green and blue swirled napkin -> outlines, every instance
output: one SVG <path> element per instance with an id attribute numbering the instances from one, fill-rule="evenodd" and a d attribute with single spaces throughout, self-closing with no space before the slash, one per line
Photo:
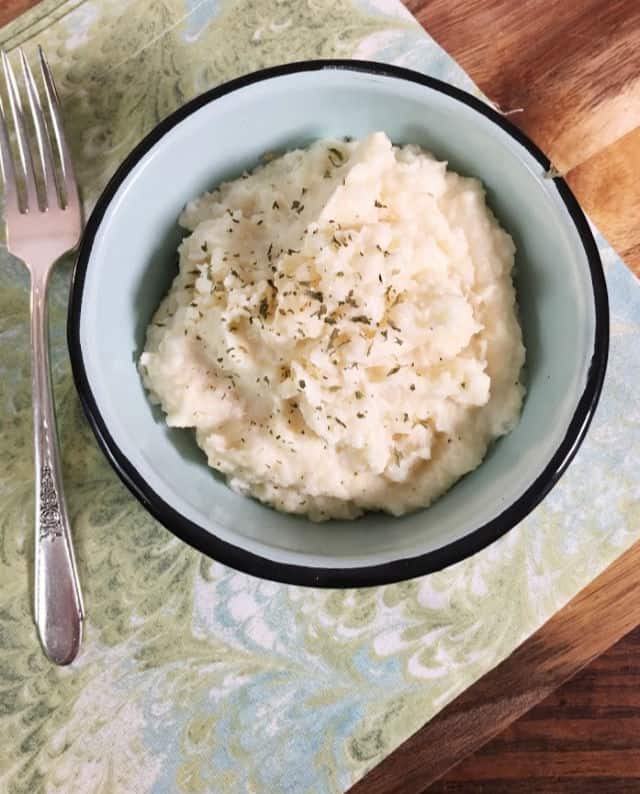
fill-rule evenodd
<path id="1" fill-rule="evenodd" d="M 66 482 L 88 612 L 86 638 L 80 658 L 68 669 L 51 667 L 39 650 L 30 610 L 33 496 L 27 277 L 23 267 L 0 248 L 0 431 L 2 442 L 0 503 L 0 789 L 5 792 L 123 793 L 143 792 L 306 793 L 343 791 L 453 698 L 501 660 L 640 535 L 640 287 L 607 243 L 597 236 L 607 273 L 612 309 L 611 360 L 601 405 L 587 440 L 559 487 L 515 530 L 473 558 L 446 571 L 402 584 L 357 591 L 322 591 L 263 582 L 216 564 L 184 545 L 151 519 L 120 483 L 97 448 L 81 412 L 69 372 L 65 341 L 65 314 L 71 263 L 57 269 L 51 299 L 53 357 Z M 0 32 L 2 47 L 44 45 L 59 85 L 81 185 L 90 206 L 121 159 L 160 118 L 211 85 L 270 64 L 313 57 L 360 57 L 388 61 L 415 68 L 478 92 L 459 66 L 429 38 L 397 0 L 46 0 Z"/>

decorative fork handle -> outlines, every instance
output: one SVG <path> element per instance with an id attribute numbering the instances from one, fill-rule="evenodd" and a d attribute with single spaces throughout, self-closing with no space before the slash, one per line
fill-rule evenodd
<path id="1" fill-rule="evenodd" d="M 43 648 L 50 660 L 60 665 L 68 664 L 75 658 L 81 641 L 84 613 L 63 489 L 50 370 L 47 309 L 46 297 L 48 277 L 34 271 L 32 275 L 31 302 L 32 381 L 36 480 L 35 548 L 35 620 Z"/>

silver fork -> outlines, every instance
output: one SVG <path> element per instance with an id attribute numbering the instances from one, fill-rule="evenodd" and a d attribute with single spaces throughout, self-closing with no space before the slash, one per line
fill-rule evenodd
<path id="1" fill-rule="evenodd" d="M 9 120 L 0 99 L 0 163 L 3 177 L 8 250 L 27 265 L 31 278 L 32 397 L 34 426 L 36 503 L 35 534 L 34 617 L 45 653 L 56 664 L 68 664 L 75 658 L 81 641 L 84 613 L 63 489 L 49 361 L 47 290 L 50 273 L 57 259 L 78 245 L 82 226 L 82 212 L 68 148 L 64 138 L 57 92 L 43 51 L 38 49 L 46 112 L 28 61 L 20 48 L 19 54 L 35 143 L 31 140 L 18 84 L 7 53 L 0 54 L 13 125 L 17 156 L 13 155 L 9 134 Z M 39 164 L 39 176 L 34 168 L 36 157 Z"/>

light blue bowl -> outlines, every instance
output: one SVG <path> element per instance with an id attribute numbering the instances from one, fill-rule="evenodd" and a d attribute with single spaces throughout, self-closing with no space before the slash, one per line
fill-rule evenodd
<path id="1" fill-rule="evenodd" d="M 473 554 L 515 525 L 542 499 L 565 469 L 582 440 L 596 406 L 605 371 L 608 347 L 608 311 L 606 287 L 597 250 L 584 216 L 563 179 L 547 177 L 549 161 L 522 133 L 482 102 L 443 83 L 412 72 L 374 63 L 316 61 L 285 66 L 250 75 L 207 92 L 164 120 L 128 157 L 103 193 L 87 225 L 75 271 L 69 317 L 69 344 L 77 387 L 96 436 L 116 471 L 148 510 L 178 536 L 218 560 L 258 576 L 292 583 L 325 586 L 361 586 L 401 580 L 436 570 Z M 186 201 L 258 164 L 263 153 L 288 150 L 327 136 L 363 136 L 383 129 L 395 143 L 417 143 L 449 162 L 454 170 L 483 180 L 491 207 L 517 243 L 517 285 L 527 356 L 527 397 L 519 425 L 491 448 L 483 464 L 429 508 L 400 519 L 373 513 L 353 522 L 335 521 L 318 525 L 301 518 L 282 514 L 235 493 L 209 469 L 190 432 L 169 429 L 149 403 L 135 365 L 150 318 L 170 284 L 176 268 L 176 249 L 182 233 L 175 222 Z"/>

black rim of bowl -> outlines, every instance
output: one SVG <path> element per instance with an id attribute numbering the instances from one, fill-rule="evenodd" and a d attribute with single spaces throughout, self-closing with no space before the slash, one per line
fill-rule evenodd
<path id="1" fill-rule="evenodd" d="M 390 77 L 419 84 L 447 95 L 485 116 L 522 145 L 547 171 L 551 165 L 548 159 L 528 137 L 501 115 L 479 99 L 442 81 L 413 71 L 376 62 L 349 60 L 316 60 L 288 64 L 251 73 L 216 87 L 193 99 L 164 119 L 134 148 L 117 170 L 102 193 L 88 221 L 80 245 L 72 282 L 67 333 L 73 374 L 83 407 L 101 448 L 124 483 L 150 513 L 179 538 L 215 560 L 257 577 L 290 584 L 320 587 L 363 587 L 398 582 L 440 570 L 472 555 L 494 542 L 522 520 L 544 498 L 566 469 L 583 440 L 596 408 L 605 375 L 609 343 L 609 314 L 606 284 L 598 251 L 585 216 L 564 179 L 557 177 L 553 180 L 580 236 L 590 269 L 595 309 L 595 333 L 593 353 L 586 383 L 565 436 L 543 471 L 518 499 L 496 517 L 453 543 L 418 556 L 360 567 L 316 567 L 285 563 L 266 558 L 224 541 L 180 514 L 155 493 L 115 443 L 99 411 L 86 375 L 80 338 L 80 320 L 85 277 L 95 236 L 104 215 L 116 192 L 134 166 L 168 131 L 198 109 L 222 96 L 257 82 L 294 73 L 333 69 L 343 69 Z"/>

